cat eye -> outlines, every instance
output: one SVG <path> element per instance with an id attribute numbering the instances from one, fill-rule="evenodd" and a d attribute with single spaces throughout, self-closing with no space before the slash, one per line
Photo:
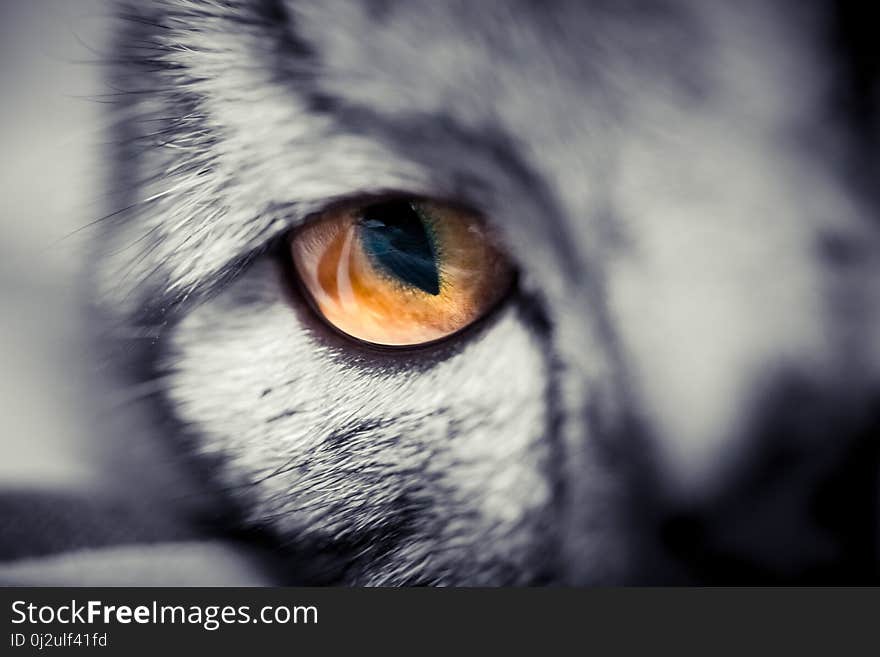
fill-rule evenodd
<path id="1" fill-rule="evenodd" d="M 479 215 L 444 203 L 406 197 L 336 207 L 325 212 L 293 234 L 290 243 L 293 264 L 312 305 L 328 323 L 355 339 L 379 345 L 408 346 L 434 342 L 456 333 L 482 317 L 504 297 L 512 283 L 512 266 L 486 222 Z"/>

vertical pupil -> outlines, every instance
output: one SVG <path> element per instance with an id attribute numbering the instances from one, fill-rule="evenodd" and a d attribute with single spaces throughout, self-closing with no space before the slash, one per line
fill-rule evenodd
<path id="1" fill-rule="evenodd" d="M 368 206 L 364 210 L 358 224 L 363 249 L 374 264 L 403 282 L 432 295 L 438 295 L 440 291 L 440 281 L 434 245 L 423 220 L 411 201 L 393 200 Z"/>

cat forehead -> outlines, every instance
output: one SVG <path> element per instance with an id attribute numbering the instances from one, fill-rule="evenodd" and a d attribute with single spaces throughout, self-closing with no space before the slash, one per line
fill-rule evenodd
<path id="1" fill-rule="evenodd" d="M 531 170 L 526 183 L 504 188 L 517 205 L 546 184 L 545 202 L 530 208 L 532 217 L 554 215 L 569 226 L 563 240 L 581 254 L 591 250 L 605 229 L 597 225 L 603 206 L 620 206 L 622 197 L 636 192 L 628 180 L 637 171 L 653 179 L 655 163 L 683 170 L 679 180 L 702 178 L 690 162 L 710 151 L 738 151 L 738 163 L 713 178 L 714 186 L 772 159 L 772 151 L 751 135 L 792 129 L 814 120 L 824 71 L 810 55 L 811 20 L 783 21 L 785 2 L 741 3 L 735 8 L 684 0 L 623 2 L 442 2 L 317 3 L 289 1 L 290 30 L 311 47 L 314 82 L 319 94 L 345 108 L 367 108 L 373 123 L 354 112 L 353 129 L 368 131 L 383 121 L 390 126 L 382 137 L 399 140 L 398 151 L 424 165 L 478 169 L 496 183 L 492 163 L 479 162 L 475 151 L 482 140 L 504 145 L 507 165 L 517 158 Z M 523 238 L 526 243 L 547 239 L 547 231 Z M 466 144 L 457 150 L 448 147 L 455 139 Z"/>
<path id="2" fill-rule="evenodd" d="M 310 80 L 330 115 L 353 132 L 374 135 L 384 143 L 392 144 L 402 159 L 418 162 L 435 176 L 434 187 L 484 208 L 521 232 L 515 241 L 532 245 L 554 241 L 538 259 L 545 262 L 561 257 L 574 273 L 584 253 L 599 245 L 594 211 L 607 187 L 616 147 L 614 136 L 632 109 L 643 104 L 640 97 L 653 94 L 684 103 L 703 92 L 709 80 L 700 52 L 707 45 L 701 17 L 682 2 L 493 2 L 315 3 L 288 1 L 289 32 L 308 49 Z M 468 179 L 491 191 L 492 200 L 466 189 Z"/>
<path id="3" fill-rule="evenodd" d="M 640 86 L 661 80 L 680 94 L 692 93 L 708 82 L 704 63 L 705 35 L 697 14 L 670 2 L 602 3 L 564 2 L 409 2 L 315 3 L 289 0 L 290 31 L 311 49 L 314 76 L 321 91 L 352 104 L 368 107 L 391 117 L 416 114 L 451 117 L 459 123 L 476 127 L 505 125 L 523 137 L 549 138 L 548 131 L 557 127 L 572 128 L 573 119 L 596 126 L 601 116 L 619 110 L 627 94 L 638 94 Z"/>

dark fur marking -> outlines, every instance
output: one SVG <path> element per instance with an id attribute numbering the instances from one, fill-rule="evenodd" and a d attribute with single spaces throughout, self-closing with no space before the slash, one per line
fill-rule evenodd
<path id="1" fill-rule="evenodd" d="M 289 409 L 282 412 L 267 419 L 265 423 L 272 423 L 285 418 L 291 417 L 302 411 L 299 409 Z"/>

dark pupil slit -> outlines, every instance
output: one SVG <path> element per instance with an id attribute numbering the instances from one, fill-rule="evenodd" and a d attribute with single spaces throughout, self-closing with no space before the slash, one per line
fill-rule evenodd
<path id="1" fill-rule="evenodd" d="M 440 291 L 439 275 L 433 242 L 422 220 L 410 201 L 393 200 L 368 206 L 364 209 L 359 225 L 362 244 L 365 252 L 376 265 L 400 280 L 429 294 L 438 295 Z"/>

